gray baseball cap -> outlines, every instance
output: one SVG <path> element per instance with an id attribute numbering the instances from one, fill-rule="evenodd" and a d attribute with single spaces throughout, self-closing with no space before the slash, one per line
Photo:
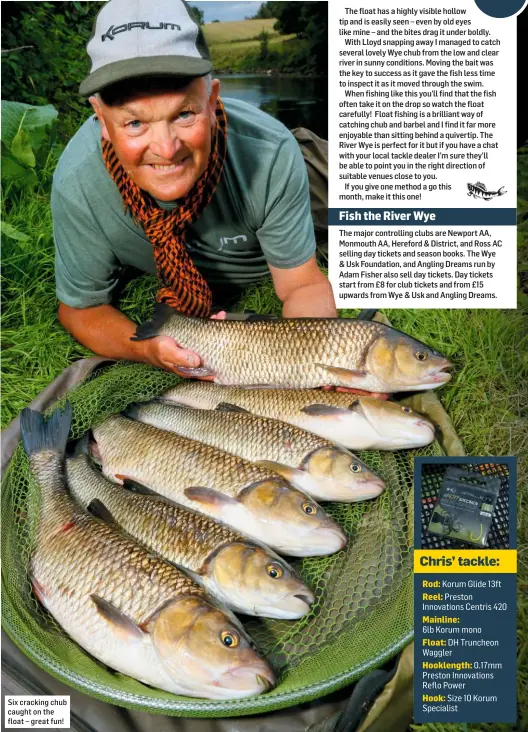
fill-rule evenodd
<path id="1" fill-rule="evenodd" d="M 112 84 L 137 77 L 156 76 L 200 77 L 209 73 L 212 67 L 209 50 L 200 26 L 191 16 L 187 4 L 182 0 L 108 0 L 97 15 L 91 37 L 87 45 L 87 50 L 92 62 L 90 75 L 80 84 L 79 91 L 82 96 L 88 96 Z"/>

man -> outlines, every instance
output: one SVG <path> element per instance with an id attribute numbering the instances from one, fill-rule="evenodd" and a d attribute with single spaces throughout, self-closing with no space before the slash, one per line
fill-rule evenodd
<path id="1" fill-rule="evenodd" d="M 109 0 L 99 12 L 87 50 L 92 60 L 91 74 L 81 84 L 80 93 L 89 97 L 96 116 L 87 120 L 68 145 L 54 175 L 52 206 L 56 252 L 56 278 L 60 322 L 79 341 L 98 354 L 112 358 L 146 362 L 177 373 L 178 366 L 199 366 L 200 358 L 165 336 L 138 342 L 130 340 L 137 326 L 112 304 L 122 266 L 129 265 L 158 275 L 161 287 L 157 298 L 191 315 L 209 316 L 217 292 L 232 295 L 270 272 L 285 317 L 337 316 L 330 284 L 316 264 L 306 167 L 295 139 L 281 123 L 249 105 L 235 100 L 219 100 L 219 81 L 210 79 L 211 62 L 204 36 L 182 0 L 147 1 Z"/>

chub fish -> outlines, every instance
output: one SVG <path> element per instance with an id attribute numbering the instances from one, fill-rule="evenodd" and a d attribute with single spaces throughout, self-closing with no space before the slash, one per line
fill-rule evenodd
<path id="1" fill-rule="evenodd" d="M 263 386 L 282 388 L 312 388 L 327 385 L 343 386 L 374 392 L 392 392 L 421 390 L 438 387 L 450 380 L 451 376 L 443 370 L 452 365 L 448 360 L 424 344 L 390 327 L 375 321 L 330 318 L 278 319 L 259 317 L 243 321 L 194 318 L 181 315 L 165 304 L 158 304 L 152 321 L 138 327 L 133 340 L 141 340 L 163 335 L 173 338 L 180 346 L 194 351 L 201 357 L 202 365 L 197 369 L 177 367 L 188 376 L 213 376 L 216 383 L 226 385 Z"/>
<path id="2" fill-rule="evenodd" d="M 217 411 L 193 409 L 189 407 L 154 402 L 147 404 L 136 404 L 129 407 L 126 413 L 139 421 L 192 438 L 265 466 L 281 475 L 294 486 L 321 501 L 355 502 L 377 497 L 385 487 L 384 481 L 376 475 L 355 455 L 314 434 L 277 420 L 253 415 L 224 406 L 219 407 Z"/>
<path id="3" fill-rule="evenodd" d="M 111 524 L 115 523 L 144 545 L 172 563 L 182 567 L 209 592 L 232 609 L 246 614 L 285 619 L 298 619 L 308 612 L 314 599 L 313 595 L 287 563 L 268 548 L 254 544 L 246 538 L 207 516 L 172 503 L 138 484 L 129 484 L 127 490 L 108 481 L 93 465 L 86 454 L 82 453 L 66 460 L 66 474 L 70 492 L 84 507 Z"/>
<path id="4" fill-rule="evenodd" d="M 483 183 L 479 182 L 475 184 L 467 183 L 468 192 L 467 196 L 473 196 L 474 198 L 481 199 L 488 201 L 494 198 L 504 195 L 507 191 L 505 191 L 503 186 L 497 191 L 488 191 Z"/>
<path id="5" fill-rule="evenodd" d="M 280 420 L 316 434 L 352 450 L 374 449 L 385 450 L 394 450 L 421 447 L 431 443 L 434 438 L 434 427 L 430 422 L 407 406 L 373 397 L 311 389 L 290 390 L 258 389 L 246 389 L 239 387 L 223 387 L 207 382 L 185 380 L 163 394 L 163 400 L 172 404 L 182 404 L 200 409 L 215 409 L 224 402 L 253 414 Z"/>
<path id="6" fill-rule="evenodd" d="M 30 559 L 29 574 L 36 596 L 70 637 L 95 657 L 112 668 L 152 686 L 172 693 L 215 699 L 236 699 L 264 692 L 274 684 L 274 676 L 267 662 L 258 655 L 237 619 L 218 608 L 206 595 L 203 589 L 178 569 L 147 551 L 134 541 L 87 513 L 67 494 L 64 473 L 64 452 L 71 420 L 69 404 L 62 413 L 58 408 L 46 423 L 40 413 L 25 408 L 21 415 L 22 439 L 33 475 L 43 497 L 34 551 Z"/>
<path id="7" fill-rule="evenodd" d="M 342 548 L 347 540 L 340 527 L 310 498 L 290 485 L 274 472 L 233 455 L 193 440 L 120 416 L 113 416 L 92 430 L 97 444 L 92 452 L 101 462 L 103 473 L 116 482 L 131 479 L 176 502 L 217 519 L 257 541 L 262 542 L 279 552 L 296 556 L 307 556 L 331 554 Z"/>

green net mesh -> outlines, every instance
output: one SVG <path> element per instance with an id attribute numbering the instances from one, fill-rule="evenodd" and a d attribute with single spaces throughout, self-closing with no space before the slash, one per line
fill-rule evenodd
<path id="1" fill-rule="evenodd" d="M 199 717 L 226 717 L 274 710 L 319 697 L 346 684 L 396 654 L 412 637 L 413 613 L 412 567 L 413 505 L 413 457 L 444 454 L 437 442 L 424 449 L 394 453 L 366 451 L 359 456 L 385 479 L 389 488 L 376 500 L 357 504 L 327 504 L 327 509 L 342 526 L 348 537 L 347 547 L 336 555 L 293 561 L 305 581 L 315 590 L 316 600 L 309 615 L 297 622 L 248 618 L 246 628 L 279 675 L 278 687 L 264 696 L 228 702 L 183 698 L 155 689 L 113 671 L 91 657 L 72 641 L 39 605 L 32 592 L 27 573 L 39 504 L 38 492 L 32 482 L 27 459 L 20 444 L 4 477 L 2 492 L 2 610 L 4 627 L 13 640 L 33 661 L 64 682 L 108 702 L 152 712 Z M 123 362 L 101 369 L 68 393 L 73 409 L 72 438 L 77 438 L 109 415 L 121 411 L 129 402 L 150 400 L 178 382 L 178 377 L 145 365 Z"/>

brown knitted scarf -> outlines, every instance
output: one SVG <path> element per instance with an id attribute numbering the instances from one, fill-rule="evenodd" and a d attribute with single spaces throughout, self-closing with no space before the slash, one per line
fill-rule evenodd
<path id="1" fill-rule="evenodd" d="M 164 302 L 188 315 L 206 317 L 210 314 L 212 301 L 211 291 L 204 278 L 196 268 L 185 247 L 187 229 L 195 222 L 211 200 L 221 177 L 226 157 L 227 141 L 227 121 L 223 103 L 218 99 L 216 105 L 216 125 L 213 131 L 211 151 L 206 169 L 187 194 L 178 201 L 178 207 L 169 211 L 160 208 L 150 194 L 143 191 L 134 183 L 119 161 L 111 143 L 106 140 L 102 141 L 103 160 L 123 199 L 125 211 L 130 210 L 136 224 L 141 224 L 149 240 L 153 246 L 158 278 L 162 286 L 157 295 L 158 302 Z"/>

